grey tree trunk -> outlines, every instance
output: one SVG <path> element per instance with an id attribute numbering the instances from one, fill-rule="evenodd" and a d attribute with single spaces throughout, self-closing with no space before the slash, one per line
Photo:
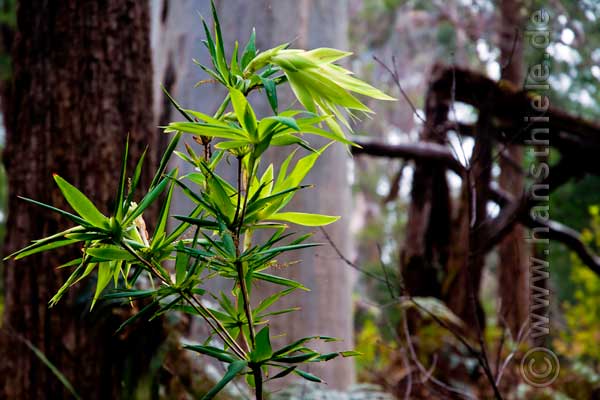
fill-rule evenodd
<path id="1" fill-rule="evenodd" d="M 293 47 L 308 48 L 322 46 L 347 48 L 347 0 L 217 0 L 226 46 L 238 39 L 241 47 L 254 26 L 257 31 L 257 47 L 263 50 L 284 42 L 293 42 Z M 160 123 L 179 118 L 163 99 L 158 84 L 163 83 L 184 106 L 206 111 L 215 111 L 224 94 L 218 89 L 209 85 L 194 89 L 194 84 L 205 77 L 201 70 L 192 64 L 192 57 L 208 64 L 207 53 L 200 40 L 204 37 L 197 12 L 210 17 L 208 0 L 170 2 L 166 0 L 152 0 L 152 6 L 154 63 L 155 67 L 155 111 Z M 310 293 L 296 292 L 281 307 L 301 306 L 301 311 L 273 319 L 271 325 L 273 334 L 286 333 L 279 343 L 310 335 L 324 334 L 341 338 L 343 342 L 326 346 L 329 351 L 349 349 L 353 347 L 352 288 L 352 274 L 329 245 L 296 253 L 294 259 L 303 261 L 278 273 L 302 282 L 311 289 Z M 316 212 L 343 216 L 342 220 L 326 230 L 341 251 L 347 254 L 351 248 L 349 230 L 351 191 L 348 179 L 348 154 L 340 145 L 327 150 L 307 179 L 308 183 L 316 184 L 317 188 L 301 194 L 289 207 L 301 211 Z M 354 381 L 354 365 L 352 359 L 341 359 L 314 367 L 310 372 L 322 377 L 333 388 L 345 388 Z M 175 200 L 175 212 L 185 212 L 189 207 L 185 199 L 180 197 Z M 256 109 L 259 114 L 268 112 L 268 105 L 257 97 Z M 265 163 L 281 161 L 282 156 L 274 152 L 264 157 Z M 291 105 L 291 95 L 280 92 L 281 105 Z M 318 231 L 313 241 L 326 242 Z M 272 288 L 259 288 L 266 293 Z"/>

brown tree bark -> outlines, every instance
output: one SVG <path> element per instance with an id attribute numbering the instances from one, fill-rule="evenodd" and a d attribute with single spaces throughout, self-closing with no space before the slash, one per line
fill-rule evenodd
<path id="1" fill-rule="evenodd" d="M 52 234 L 67 225 L 63 219 L 17 199 L 18 194 L 63 208 L 69 209 L 52 180 L 51 173 L 57 173 L 81 189 L 106 213 L 111 211 L 126 134 L 130 135 L 131 167 L 146 145 L 150 146 L 142 187 L 146 186 L 156 160 L 154 143 L 158 135 L 152 129 L 152 72 L 149 33 L 148 4 L 144 2 L 111 0 L 42 2 L 24 0 L 19 2 L 16 36 L 13 53 L 14 70 L 7 116 L 7 146 L 4 158 L 9 177 L 10 194 L 6 254 L 26 245 L 29 240 Z M 5 283 L 5 310 L 0 337 L 0 398 L 19 399 L 70 398 L 69 394 L 55 376 L 24 344 L 24 338 L 41 350 L 73 384 L 84 399 L 119 398 L 124 368 L 130 354 L 151 354 L 153 336 L 146 328 L 144 339 L 132 332 L 124 336 L 114 336 L 115 329 L 121 318 L 115 308 L 99 305 L 88 315 L 90 283 L 83 283 L 65 297 L 57 307 L 48 310 L 48 301 L 65 280 L 68 271 L 54 269 L 61 263 L 78 256 L 77 248 L 6 263 L 3 272 Z"/>
<path id="2" fill-rule="evenodd" d="M 528 251 L 525 240 L 525 228 L 517 223 L 498 247 L 499 255 L 498 280 L 499 296 L 501 304 L 500 313 L 502 323 L 509 329 L 513 337 L 516 338 L 523 324 L 528 320 Z M 502 71 L 501 78 L 520 88 L 523 83 L 523 54 L 522 33 L 520 29 L 523 23 L 521 0 L 502 0 L 500 7 L 501 15 L 499 29 Z M 524 177 L 522 171 L 517 168 L 523 163 L 523 150 L 518 145 L 508 145 L 505 150 L 505 157 L 500 157 L 499 164 L 501 171 L 499 182 L 500 187 L 516 197 L 520 197 L 524 189 Z M 512 137 L 518 132 L 507 132 L 508 137 Z M 520 123 L 516 129 L 523 129 Z"/>
<path id="3" fill-rule="evenodd" d="M 440 273 L 446 271 L 449 253 L 451 225 L 451 203 L 445 169 L 441 166 L 425 162 L 416 162 L 412 181 L 411 200 L 406 228 L 406 238 L 400 259 L 400 270 L 406 290 L 413 296 L 431 296 L 440 298 L 442 289 L 438 277 Z M 443 126 L 446 120 L 449 108 L 448 103 L 438 94 L 436 89 L 430 85 L 426 93 L 425 108 L 426 122 L 420 135 L 420 140 L 440 145 L 446 143 L 446 131 Z M 436 78 L 435 70 L 432 74 L 432 81 Z"/>

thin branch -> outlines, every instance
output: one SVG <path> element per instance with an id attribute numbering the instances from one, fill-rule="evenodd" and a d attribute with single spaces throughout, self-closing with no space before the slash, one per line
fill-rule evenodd
<path id="1" fill-rule="evenodd" d="M 376 56 L 373 56 L 373 59 L 392 76 L 393 79 L 401 94 L 411 108 L 414 114 L 421 122 L 426 123 L 425 119 L 419 114 L 417 109 L 401 85 L 400 80 L 399 74 L 396 67 L 395 56 L 392 57 L 392 63 L 394 67 L 392 69 Z"/>

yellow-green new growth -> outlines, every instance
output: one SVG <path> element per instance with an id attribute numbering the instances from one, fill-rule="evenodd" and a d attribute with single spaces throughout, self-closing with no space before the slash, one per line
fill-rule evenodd
<path id="1" fill-rule="evenodd" d="M 394 101 L 395 99 L 376 88 L 354 77 L 352 72 L 334 63 L 352 54 L 352 53 L 330 48 L 320 48 L 308 51 L 296 49 L 285 49 L 286 45 L 282 45 L 259 54 L 246 68 L 245 74 L 250 74 L 268 64 L 276 65 L 284 72 L 297 99 L 308 111 L 325 115 L 333 115 L 349 129 L 351 129 L 343 112 L 353 115 L 353 111 L 360 111 L 372 114 L 372 110 L 355 97 L 353 93 L 381 100 Z M 343 132 L 335 120 L 330 119 L 326 121 L 331 130 L 342 137 Z"/>

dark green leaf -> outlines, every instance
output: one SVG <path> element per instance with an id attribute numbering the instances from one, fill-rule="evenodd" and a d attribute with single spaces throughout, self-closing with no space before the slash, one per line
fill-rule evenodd
<path id="1" fill-rule="evenodd" d="M 306 291 L 310 290 L 301 284 L 301 283 L 291 280 L 277 276 L 264 273 L 260 272 L 254 272 L 252 275 L 257 279 L 265 281 L 284 286 L 301 289 Z"/>
<path id="2" fill-rule="evenodd" d="M 231 363 L 228 368 L 226 373 L 218 384 L 211 389 L 207 394 L 203 396 L 201 400 L 211 400 L 217 394 L 231 381 L 247 367 L 247 362 L 242 360 L 238 360 Z"/>
<path id="3" fill-rule="evenodd" d="M 293 371 L 296 374 L 307 380 L 314 382 L 321 383 L 323 382 L 320 378 L 314 375 L 304 371 L 297 369 Z"/>
<path id="4" fill-rule="evenodd" d="M 267 360 L 271 357 L 272 353 L 272 348 L 269 335 L 269 328 L 270 327 L 266 326 L 258 332 L 255 339 L 256 346 L 252 354 L 253 361 L 258 362 L 258 363 Z"/>
<path id="5" fill-rule="evenodd" d="M 80 225 L 89 227 L 93 226 L 91 223 L 75 215 L 47 204 L 25 197 L 17 196 L 18 198 L 36 205 L 46 208 L 50 210 L 58 213 L 66 217 L 72 221 Z"/>
<path id="6" fill-rule="evenodd" d="M 278 115 L 278 102 L 276 84 L 272 79 L 260 77 L 261 81 L 265 90 L 266 95 L 269 103 L 274 113 Z"/>
<path id="7" fill-rule="evenodd" d="M 223 362 L 232 363 L 237 360 L 235 356 L 225 351 L 218 348 L 212 346 L 190 345 L 184 345 L 183 348 L 190 350 L 209 356 Z"/>

